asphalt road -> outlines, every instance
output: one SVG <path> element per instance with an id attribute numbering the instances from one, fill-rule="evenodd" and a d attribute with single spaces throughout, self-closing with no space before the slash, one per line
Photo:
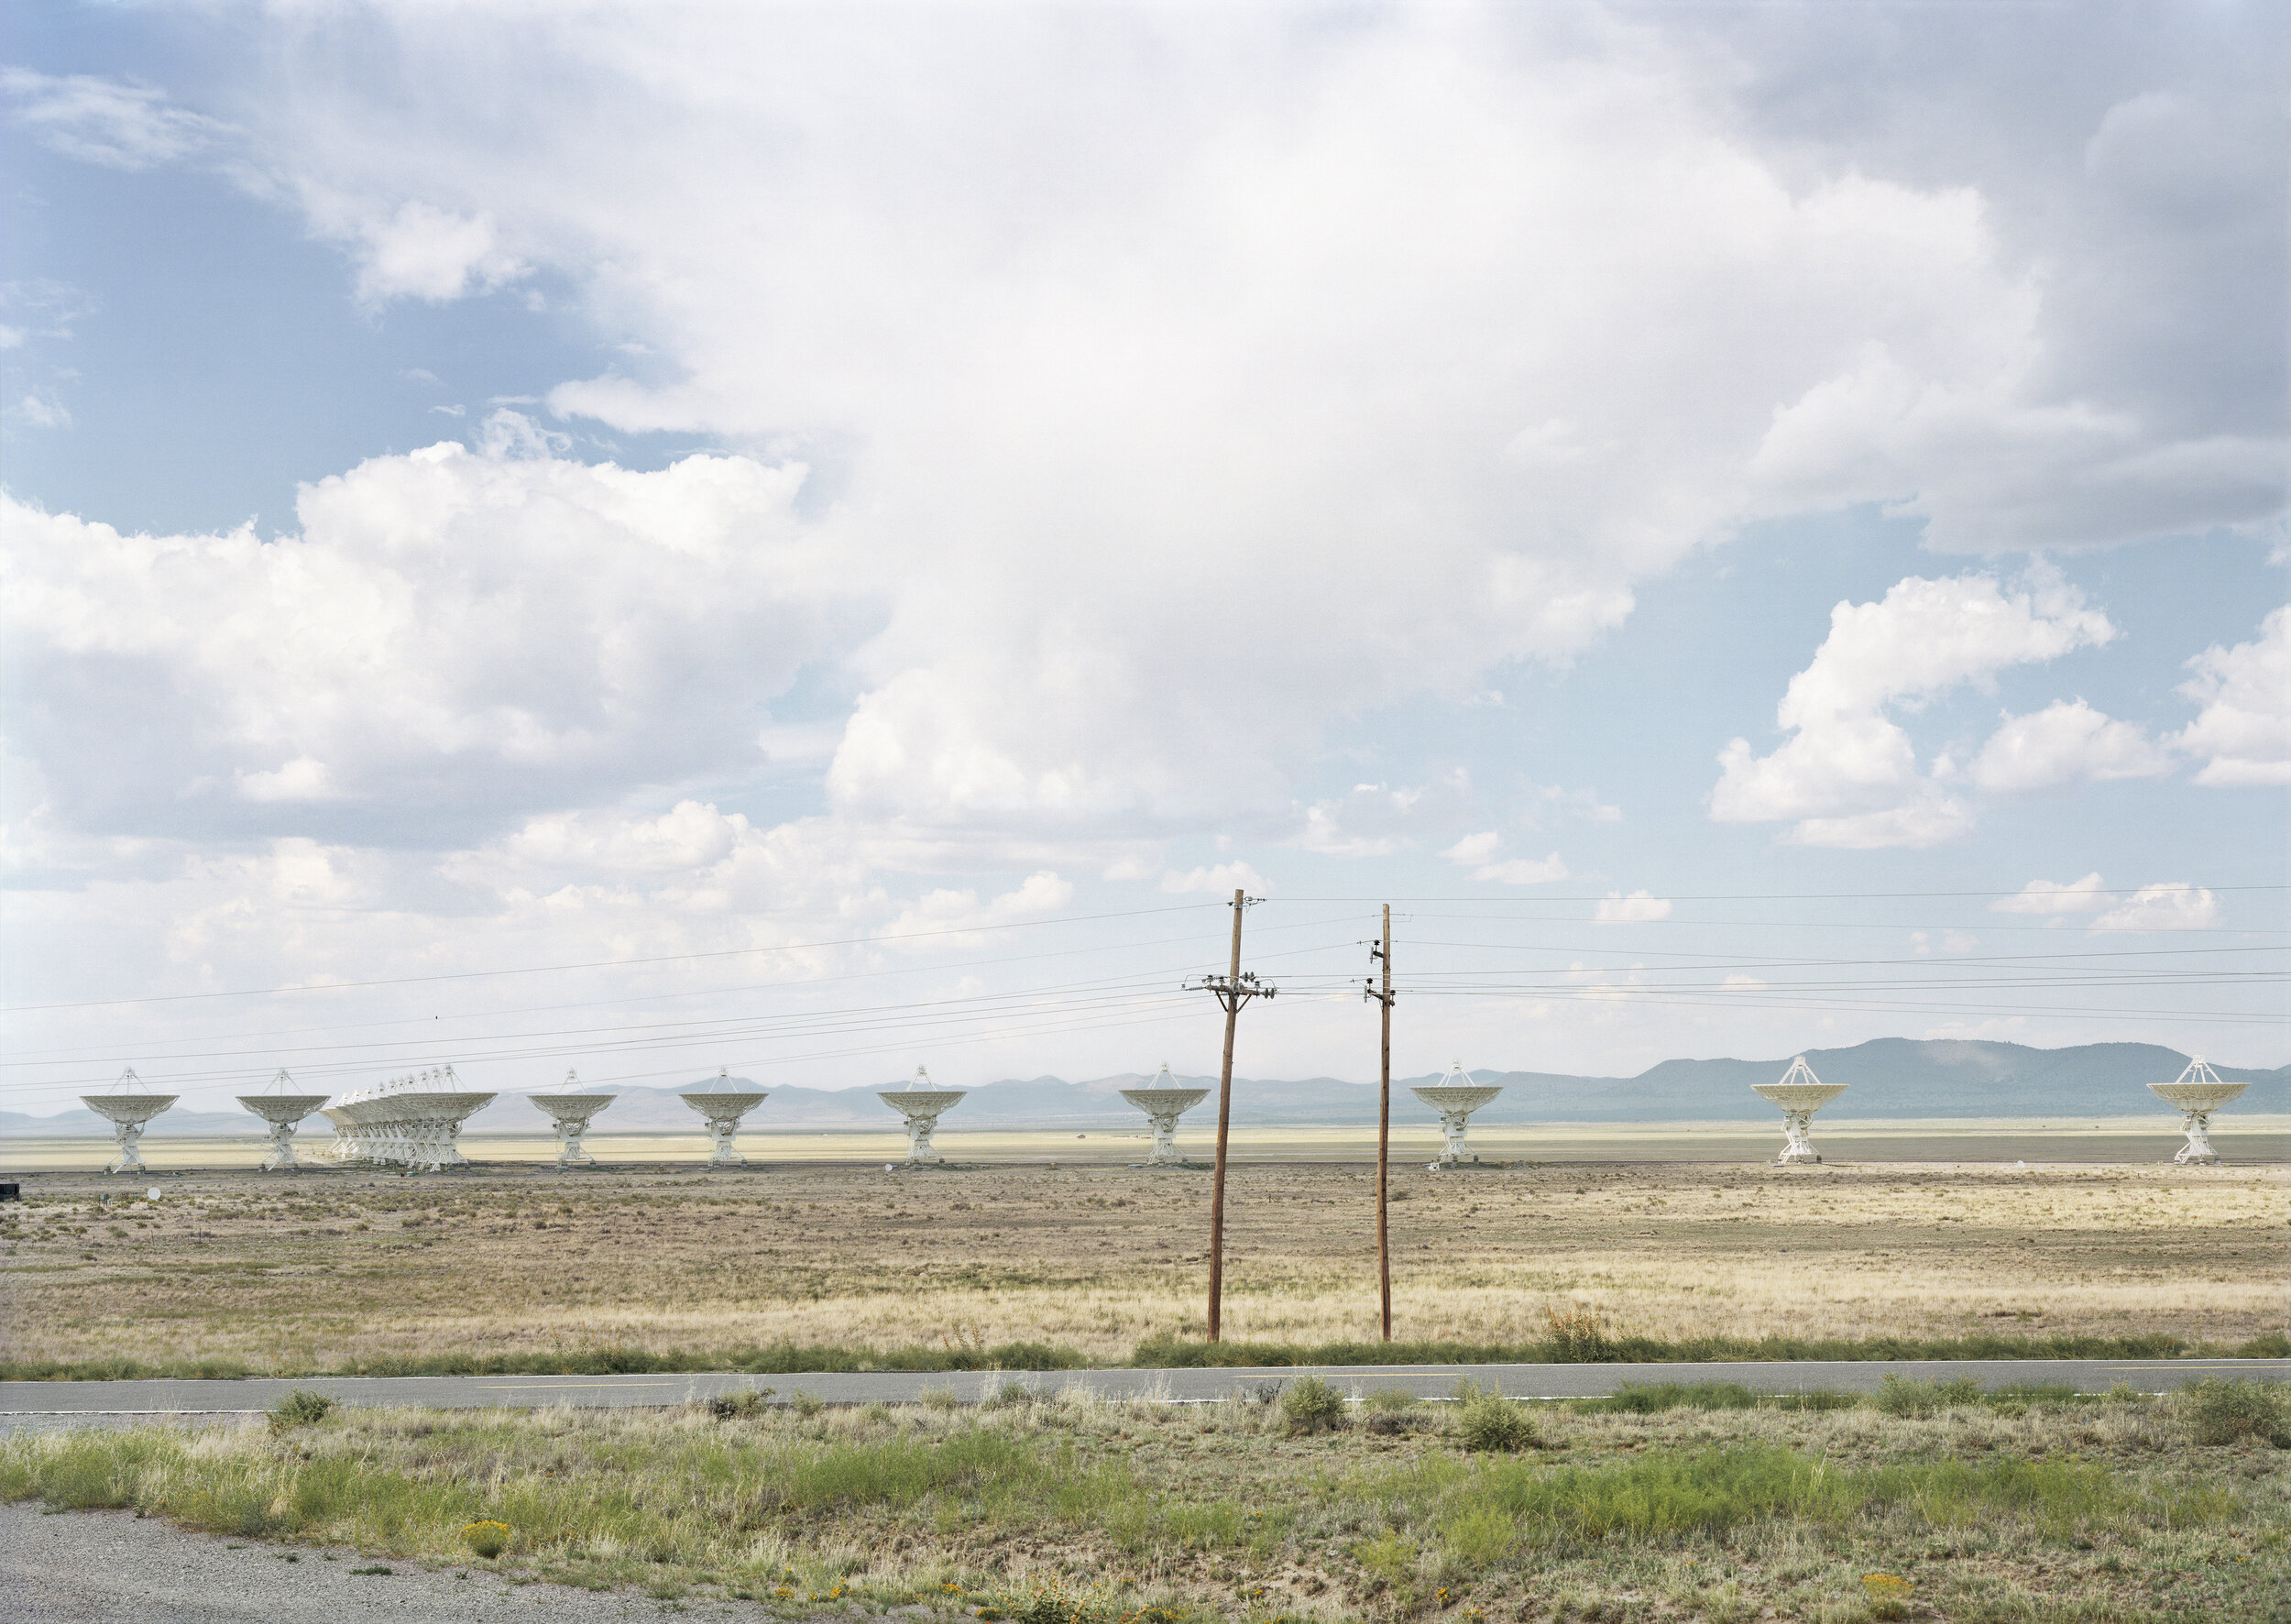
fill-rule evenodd
<path id="1" fill-rule="evenodd" d="M 345 1548 L 285 1547 L 195 1533 L 125 1513 L 75 1512 L 44 1515 L 36 1505 L 0 1505 L 0 1614 L 15 1624 L 601 1624 L 659 1619 L 667 1609 L 661 1601 L 631 1593 L 599 1594 L 548 1584 L 513 1586 L 478 1565 L 430 1572 L 405 1562 L 379 1562 Z M 752 1620 L 775 1617 L 762 1606 L 687 1597 L 674 1608 L 686 1618 Z"/>
<path id="2" fill-rule="evenodd" d="M 1320 1375 L 1347 1392 L 1398 1387 L 1425 1398 L 1445 1397 L 1465 1377 L 1521 1399 L 1598 1397 L 1627 1384 L 1735 1382 L 1766 1393 L 1875 1391 L 1888 1374 L 1924 1379 L 1975 1379 L 1988 1389 L 2017 1385 L 2069 1385 L 2081 1391 L 2103 1391 L 2121 1381 L 2143 1391 L 2161 1391 L 2213 1375 L 2291 1383 L 2291 1359 L 2040 1360 L 1338 1366 L 1163 1370 L 1110 1369 L 1039 1373 L 831 1373 L 766 1377 L 730 1374 L 523 1377 L 312 1377 L 300 1379 L 0 1382 L 0 1432 L 112 1424 L 167 1417 L 227 1419 L 258 1413 L 298 1388 L 361 1407 L 509 1408 L 639 1408 L 677 1406 L 729 1391 L 772 1389 L 779 1403 L 799 1391 L 836 1404 L 916 1401 L 926 1391 L 951 1391 L 959 1401 L 977 1402 L 1015 1381 L 1044 1393 L 1076 1388 L 1110 1397 L 1152 1397 L 1183 1402 L 1215 1402 L 1234 1393 L 1255 1394 L 1306 1375 Z"/>

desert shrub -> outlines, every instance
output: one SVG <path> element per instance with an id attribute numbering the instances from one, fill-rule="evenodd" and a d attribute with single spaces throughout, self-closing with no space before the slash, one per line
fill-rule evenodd
<path id="1" fill-rule="evenodd" d="M 1486 1567 L 1511 1555 L 1520 1542 L 1518 1527 L 1510 1515 L 1498 1508 L 1476 1506 L 1459 1514 L 1444 1530 L 1447 1545 L 1457 1560 L 1472 1567 Z"/>
<path id="2" fill-rule="evenodd" d="M 1365 1570 L 1387 1585 L 1398 1585 L 1406 1581 L 1413 1572 L 1417 1557 L 1416 1548 L 1396 1531 L 1387 1530 L 1376 1536 L 1357 1542 L 1348 1553 Z"/>
<path id="3" fill-rule="evenodd" d="M 1576 1401 L 1574 1407 L 1579 1412 L 1650 1414 L 1683 1408 L 1709 1410 L 1750 1409 L 1758 1405 L 1759 1397 L 1739 1383 L 1659 1384 L 1626 1384 L 1605 1397 Z"/>
<path id="4" fill-rule="evenodd" d="M 704 1407 L 709 1414 L 719 1420 L 752 1418 L 762 1413 L 766 1407 L 766 1399 L 774 1390 L 768 1388 L 761 1389 L 745 1389 L 718 1394 L 704 1401 Z"/>
<path id="5" fill-rule="evenodd" d="M 1779 1410 L 1794 1412 L 1819 1412 L 1860 1408 L 1863 1402 L 1861 1395 L 1824 1389 L 1815 1389 L 1796 1393 L 1777 1395 L 1766 1400 Z"/>
<path id="6" fill-rule="evenodd" d="M 1071 1348 L 1037 1342 L 1014 1342 L 994 1345 L 985 1350 L 981 1367 L 992 1370 L 1048 1371 L 1086 1367 L 1090 1361 L 1085 1355 Z"/>
<path id="7" fill-rule="evenodd" d="M 1025 1590 L 1006 1593 L 998 1597 L 993 1608 L 1013 1624 L 1086 1624 L 1095 1611 L 1087 1597 L 1075 1596 L 1062 1580 L 1054 1576 L 1034 1580 Z"/>
<path id="8" fill-rule="evenodd" d="M 920 1402 L 928 1409 L 942 1412 L 952 1411 L 959 1403 L 959 1397 L 951 1388 L 925 1388 L 918 1395 Z"/>
<path id="9" fill-rule="evenodd" d="M 479 1520 L 465 1525 L 461 1531 L 462 1541 L 477 1556 L 489 1561 L 499 1557 L 510 1546 L 514 1531 L 505 1523 L 492 1520 Z"/>
<path id="10" fill-rule="evenodd" d="M 1909 1602 L 1914 1587 L 1913 1582 L 1902 1576 L 1884 1573 L 1863 1575 L 1862 1582 L 1867 1598 L 1869 1617 L 1878 1619 L 1902 1619 L 1909 1617 Z"/>
<path id="11" fill-rule="evenodd" d="M 1887 1374 L 1882 1379 L 1880 1389 L 1871 1399 L 1873 1406 L 1886 1415 L 1907 1418 L 1927 1418 L 1948 1407 L 1978 1402 L 1982 1395 L 1979 1382 L 1969 1377 L 1946 1381 L 1929 1381 Z"/>
<path id="12" fill-rule="evenodd" d="M 2207 1445 L 2221 1445 L 2258 1437 L 2280 1448 L 2291 1448 L 2291 1417 L 2281 1391 L 2272 1384 L 2245 1380 L 2209 1378 L 2191 1384 L 2186 1390 L 2187 1410 L 2196 1443 Z"/>
<path id="13" fill-rule="evenodd" d="M 1415 1395 L 1399 1388 L 1384 1388 L 1365 1396 L 1360 1405 L 1363 1425 L 1369 1432 L 1387 1435 L 1405 1432 L 1413 1429 L 1422 1419 L 1422 1407 Z"/>
<path id="14" fill-rule="evenodd" d="M 299 1426 L 314 1424 L 323 1420 L 338 1406 L 334 1398 L 298 1388 L 286 1395 L 267 1412 L 273 1432 L 284 1432 Z"/>
<path id="15" fill-rule="evenodd" d="M 1570 1363 L 1606 1362 L 1616 1358 L 1617 1349 L 1606 1314 L 1591 1305 L 1571 1303 L 1546 1308 L 1547 1333 L 1545 1339 L 1553 1361 Z"/>
<path id="16" fill-rule="evenodd" d="M 1346 1399 L 1331 1384 L 1316 1377 L 1306 1377 L 1288 1385 L 1280 1395 L 1280 1405 L 1288 1430 L 1294 1433 L 1311 1433 L 1343 1428 L 1348 1417 Z"/>
<path id="17" fill-rule="evenodd" d="M 807 1420 L 816 1418 L 827 1408 L 826 1401 L 816 1395 L 798 1388 L 790 1394 L 789 1403 L 799 1417 Z"/>
<path id="18" fill-rule="evenodd" d="M 1456 1404 L 1450 1428 L 1463 1449 L 1476 1453 L 1513 1453 L 1535 1445 L 1539 1435 L 1532 1417 L 1519 1405 L 1491 1389 L 1483 1389 L 1468 1379 L 1459 1383 L 1455 1394 Z"/>
<path id="19" fill-rule="evenodd" d="M 981 1409 L 1003 1409 L 1023 1407 L 1035 1401 L 1037 1396 L 1035 1389 L 1024 1383 L 1013 1380 L 1004 1382 L 996 1391 L 982 1401 Z"/>

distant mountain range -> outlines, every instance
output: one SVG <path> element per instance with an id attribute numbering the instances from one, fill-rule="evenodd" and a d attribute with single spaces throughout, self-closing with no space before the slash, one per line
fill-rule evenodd
<path id="1" fill-rule="evenodd" d="M 1987 1041 L 1880 1039 L 1847 1048 L 1803 1051 L 1823 1081 L 1848 1085 L 1848 1092 L 1825 1109 L 1824 1120 L 1968 1117 L 2071 1118 L 2164 1114 L 2167 1110 L 2144 1085 L 2177 1078 L 2188 1057 L 2153 1044 L 2110 1043 L 2047 1049 Z M 1480 1123 L 1764 1121 L 1775 1114 L 1748 1085 L 1777 1081 L 1790 1062 L 1784 1058 L 1762 1060 L 1672 1059 L 1631 1078 L 1595 1078 L 1524 1071 L 1474 1071 L 1474 1081 L 1504 1085 L 1504 1092 L 1474 1118 Z M 981 1084 L 948 1116 L 945 1128 L 1144 1126 L 1118 1092 L 1149 1081 L 1130 1073 L 1077 1083 L 1047 1076 Z M 1235 1078 L 1233 1121 L 1241 1125 L 1350 1125 L 1375 1122 L 1376 1088 L 1327 1078 L 1266 1080 Z M 748 1120 L 756 1129 L 898 1131 L 900 1121 L 866 1089 L 827 1091 L 791 1085 L 768 1089 L 769 1102 Z M 699 1118 L 669 1089 L 623 1089 L 592 1131 L 700 1131 Z M 153 1119 L 149 1137 L 260 1134 L 264 1125 L 246 1113 L 178 1110 Z M 2229 1111 L 2280 1114 L 2291 1109 L 2291 1066 L 2266 1070 L 2215 1067 L 2222 1079 L 2253 1085 Z M 46 1117 L 0 1111 L 0 1136 L 110 1135 L 109 1124 L 82 1108 Z M 518 1092 L 505 1092 L 466 1125 L 472 1133 L 546 1133 L 547 1120 Z M 1394 1119 L 1427 1125 L 1437 1120 L 1404 1086 L 1438 1081 L 1437 1074 L 1395 1081 Z M 1192 1077 L 1180 1083 L 1214 1088 L 1215 1078 Z M 305 1135 L 326 1131 L 323 1118 L 305 1124 Z"/>

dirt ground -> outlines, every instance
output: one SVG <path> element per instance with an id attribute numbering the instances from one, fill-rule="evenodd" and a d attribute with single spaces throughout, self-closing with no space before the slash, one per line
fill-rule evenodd
<path id="1" fill-rule="evenodd" d="M 951 1346 L 1037 1340 L 1120 1360 L 1148 1334 L 1201 1331 L 1210 1180 L 1202 1173 L 1042 1166 L 887 1174 L 880 1165 L 559 1173 L 521 1167 L 411 1178 L 365 1173 L 156 1175 L 131 1187 L 89 1175 L 27 1174 L 24 1202 L 0 1220 L 0 1355 L 13 1360 L 240 1358 L 258 1370 L 310 1372 L 359 1358 L 621 1347 L 701 1351 L 781 1342 Z M 1814 1167 L 1546 1164 L 1437 1175 L 1411 1164 L 1393 1176 L 1396 1333 L 1405 1339 L 1532 1340 L 1562 1301 L 1596 1305 L 1623 1334 L 1837 1337 L 2163 1333 L 2229 1344 L 2286 1327 L 2291 1178 L 2282 1167 L 1947 1168 L 1875 1164 Z M 1375 1334 L 1372 1171 L 1364 1166 L 1241 1165 L 1229 1186 L 1226 1335 L 1312 1343 Z"/>

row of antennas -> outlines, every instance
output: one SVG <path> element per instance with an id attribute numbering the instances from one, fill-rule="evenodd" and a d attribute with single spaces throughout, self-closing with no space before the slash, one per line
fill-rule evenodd
<path id="1" fill-rule="evenodd" d="M 369 1089 L 350 1092 L 341 1097 L 345 1101 L 370 1099 L 402 1092 L 459 1092 L 461 1086 L 451 1063 L 444 1066 L 395 1078 Z"/>

